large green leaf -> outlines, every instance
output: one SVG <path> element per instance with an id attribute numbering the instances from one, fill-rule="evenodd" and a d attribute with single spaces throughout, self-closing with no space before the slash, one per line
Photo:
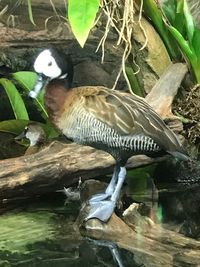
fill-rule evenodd
<path id="1" fill-rule="evenodd" d="M 14 79 L 18 82 L 20 86 L 27 91 L 28 94 L 33 88 L 36 82 L 37 76 L 38 75 L 34 72 L 25 71 L 21 71 L 12 74 Z M 48 118 L 48 115 L 45 109 L 44 104 L 43 98 L 44 90 L 42 90 L 42 91 L 36 99 L 34 100 L 38 108 L 38 110 L 42 111 L 42 114 L 45 119 Z"/>
<path id="2" fill-rule="evenodd" d="M 158 6 L 155 0 L 145 0 L 143 3 L 143 7 L 146 15 L 149 16 L 153 23 L 156 29 L 160 35 L 163 40 L 170 55 L 173 59 L 179 59 L 180 57 L 180 51 L 179 51 L 177 46 L 170 34 L 163 20 L 163 15 Z"/>
<path id="3" fill-rule="evenodd" d="M 18 120 L 9 120 L 1 121 L 0 124 L 0 131 L 2 132 L 6 132 L 18 135 L 23 131 L 25 127 L 30 121 L 28 120 L 20 120 L 16 119 Z"/>
<path id="4" fill-rule="evenodd" d="M 10 102 L 16 119 L 21 119 L 28 120 L 29 118 L 27 111 L 22 98 L 15 86 L 11 81 L 5 78 L 1 78 L 0 81 L 0 83 L 4 88 L 8 96 Z"/>
<path id="5" fill-rule="evenodd" d="M 37 76 L 38 75 L 34 72 L 26 71 L 20 71 L 18 72 L 12 74 L 12 75 L 15 80 L 26 90 L 28 91 L 28 92 L 32 90 L 36 82 Z"/>
<path id="6" fill-rule="evenodd" d="M 195 52 L 194 47 L 189 45 L 188 41 L 183 38 L 183 37 L 174 27 L 170 26 L 169 25 L 169 29 L 172 34 L 177 41 L 181 49 L 181 50 L 185 55 L 192 68 L 193 72 L 195 75 L 197 82 L 200 83 L 200 77 L 199 58 L 197 58 L 197 56 Z"/>
<path id="7" fill-rule="evenodd" d="M 175 20 L 176 14 L 176 1 L 174 0 L 166 0 L 168 1 L 164 1 L 160 3 L 163 11 L 170 23 L 171 24 L 173 25 Z"/>
<path id="8" fill-rule="evenodd" d="M 133 71 L 132 67 L 126 67 L 126 73 L 131 86 L 131 89 L 135 94 L 140 96 L 143 97 L 145 96 L 144 91 L 142 89 L 140 83 L 139 85 L 138 76 L 134 73 L 134 69 Z"/>
<path id="9" fill-rule="evenodd" d="M 95 18 L 99 7 L 100 1 L 101 0 L 68 0 L 68 15 L 70 24 L 73 32 L 81 47 L 83 47 L 88 37 L 91 28 L 93 27 Z"/>
<path id="10" fill-rule="evenodd" d="M 196 27 L 195 28 L 194 34 L 193 36 L 192 45 L 195 51 L 195 53 L 197 57 L 197 59 L 200 65 L 200 29 Z M 199 66 L 198 67 L 199 69 Z"/>
<path id="11" fill-rule="evenodd" d="M 184 39 L 184 38 L 176 28 L 172 26 L 168 26 L 169 29 L 171 33 L 178 43 L 182 51 L 186 56 L 189 60 L 190 61 L 194 59 L 195 55 L 193 50 L 192 47 L 189 46 L 188 41 Z"/>
<path id="12" fill-rule="evenodd" d="M 192 41 L 194 32 L 194 23 L 193 18 L 189 10 L 189 8 L 186 0 L 184 0 L 184 5 L 183 10 L 185 17 L 186 22 L 187 34 L 189 36 L 187 36 L 190 43 L 191 45 Z"/>
<path id="13" fill-rule="evenodd" d="M 17 135 L 18 135 L 24 131 L 25 126 L 34 121 L 26 120 L 21 120 L 17 119 L 15 120 L 10 120 L 0 121 L 0 132 L 4 132 L 11 133 Z M 36 123 L 41 126 L 45 132 L 48 139 L 50 139 L 58 137 L 59 135 L 58 131 L 50 124 L 48 123 L 46 124 L 38 122 Z"/>

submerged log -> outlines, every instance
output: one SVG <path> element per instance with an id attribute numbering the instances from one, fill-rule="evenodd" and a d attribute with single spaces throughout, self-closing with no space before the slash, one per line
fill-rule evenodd
<path id="1" fill-rule="evenodd" d="M 138 211 L 138 206 L 140 205 L 134 203 L 135 208 L 131 210 L 131 217 L 135 217 L 138 219 L 131 222 L 131 227 L 122 220 L 114 213 L 111 218 L 107 223 L 103 223 L 96 219 L 89 220 L 85 224 L 82 220 L 78 222 L 82 235 L 92 238 L 102 240 L 106 240 L 117 244 L 121 248 L 125 249 L 133 253 L 136 258 L 140 258 L 141 266 L 155 267 L 166 266 L 170 267 L 173 266 L 199 266 L 200 258 L 200 242 L 191 238 L 185 237 L 173 231 L 166 229 L 160 225 L 153 222 L 150 218 L 141 215 Z M 81 210 L 83 217 L 85 218 L 84 210 Z"/>
<path id="2" fill-rule="evenodd" d="M 2 205 L 12 200 L 31 197 L 45 193 L 55 191 L 64 187 L 62 186 L 68 186 L 78 181 L 79 177 L 86 179 L 111 173 L 114 163 L 113 157 L 101 151 L 98 151 L 92 148 L 75 144 L 66 144 L 55 142 L 41 151 L 35 154 L 1 161 L 0 170 L 0 188 L 1 186 L 0 200 Z M 187 70 L 184 64 L 176 64 L 171 66 L 163 77 L 163 81 L 159 82 L 160 86 L 159 95 L 160 103 L 162 103 L 163 108 L 159 105 L 159 111 L 162 115 L 162 109 L 166 110 L 166 102 L 169 103 L 169 98 L 172 100 L 178 88 L 178 86 L 182 80 Z M 153 159 L 143 156 L 132 157 L 127 165 L 128 168 L 132 168 L 162 160 L 163 159 Z M 150 97 L 148 102 L 154 106 L 154 101 L 156 101 L 159 93 L 156 93 L 157 97 Z M 176 77 L 176 78 L 167 80 L 165 78 L 166 75 L 172 77 Z M 166 91 L 166 83 L 170 90 Z M 154 90 L 150 94 L 155 95 Z M 177 83 L 173 80 L 177 79 Z"/>
<path id="3" fill-rule="evenodd" d="M 200 258 L 200 241 L 184 236 L 178 232 L 167 229 L 167 224 L 162 225 L 162 224 L 156 222 L 156 217 L 157 207 L 151 207 L 151 215 L 152 219 L 150 218 L 146 209 L 142 204 L 133 203 L 125 210 L 120 219 L 114 212 L 108 222 L 104 223 L 96 219 L 91 219 L 85 222 L 85 219 L 88 215 L 90 205 L 86 200 L 92 196 L 85 197 L 84 190 L 81 190 L 81 199 L 84 199 L 82 208 L 76 222 L 76 227 L 80 230 L 81 234 L 90 238 L 111 242 L 117 244 L 119 248 L 125 249 L 133 253 L 135 258 L 140 259 L 140 266 L 156 267 L 165 266 L 181 266 L 199 266 Z M 87 187 L 87 191 L 92 192 L 92 195 L 99 192 L 94 190 L 95 186 L 98 182 L 94 181 L 90 182 L 87 180 L 81 188 Z"/>

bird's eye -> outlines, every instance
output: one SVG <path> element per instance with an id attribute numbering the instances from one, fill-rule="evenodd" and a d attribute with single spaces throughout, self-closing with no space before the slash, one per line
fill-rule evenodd
<path id="1" fill-rule="evenodd" d="M 50 61 L 48 64 L 48 66 L 52 66 L 52 62 Z"/>
<path id="2" fill-rule="evenodd" d="M 27 125 L 24 129 L 24 134 L 26 134 L 29 128 L 28 127 Z"/>

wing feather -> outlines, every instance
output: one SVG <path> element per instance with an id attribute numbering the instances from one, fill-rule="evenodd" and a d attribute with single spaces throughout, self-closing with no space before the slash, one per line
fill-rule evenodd
<path id="1" fill-rule="evenodd" d="M 144 99 L 138 96 L 111 90 L 103 87 L 93 87 L 89 90 L 87 90 L 90 87 L 86 87 L 85 92 L 82 93 L 83 101 L 83 107 L 86 113 L 93 115 L 98 120 L 104 123 L 116 131 L 119 135 L 133 135 L 142 134 L 150 137 L 161 147 L 165 150 L 169 152 L 178 151 L 181 153 L 185 153 L 184 149 L 176 136 L 166 125 L 157 113 L 146 103 Z"/>

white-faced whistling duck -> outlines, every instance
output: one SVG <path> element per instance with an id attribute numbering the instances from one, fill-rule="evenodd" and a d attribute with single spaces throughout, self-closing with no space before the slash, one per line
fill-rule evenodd
<path id="1" fill-rule="evenodd" d="M 169 129 L 157 113 L 140 97 L 131 94 L 109 89 L 101 86 L 88 86 L 73 88 L 69 86 L 71 79 L 72 71 L 68 62 L 65 62 L 64 57 L 50 49 L 46 49 L 39 54 L 34 63 L 34 68 L 38 75 L 38 80 L 34 88 L 30 93 L 30 96 L 35 98 L 45 83 L 45 103 L 48 114 L 51 121 L 64 135 L 80 144 L 92 146 L 97 149 L 103 150 L 111 154 L 116 161 L 116 166 L 110 182 L 104 193 L 93 196 L 90 200 L 90 212 L 86 220 L 93 218 L 97 218 L 105 222 L 109 219 L 113 212 L 123 184 L 126 174 L 126 170 L 125 165 L 129 157 L 139 154 L 144 154 L 153 157 L 160 156 L 167 153 L 182 160 L 188 160 L 189 158 L 185 150 L 174 133 Z"/>
<path id="2" fill-rule="evenodd" d="M 30 155 L 35 153 L 39 151 L 44 144 L 46 140 L 46 135 L 43 129 L 39 124 L 32 122 L 26 126 L 24 130 L 19 136 L 15 137 L 15 140 L 20 140 L 24 138 L 28 139 L 30 143 L 29 147 L 28 148 L 25 153 L 25 155 Z"/>

